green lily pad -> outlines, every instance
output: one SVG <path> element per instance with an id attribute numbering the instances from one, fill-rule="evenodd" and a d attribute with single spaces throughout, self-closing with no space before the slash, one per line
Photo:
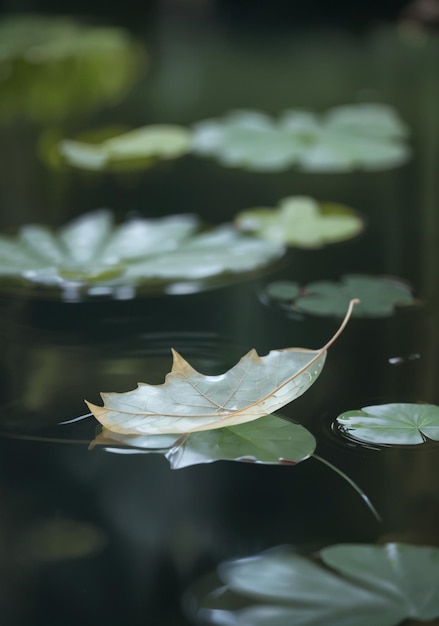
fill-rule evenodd
<path id="1" fill-rule="evenodd" d="M 279 171 L 294 166 L 308 172 L 343 172 L 355 169 L 378 170 L 396 167 L 406 162 L 409 156 L 409 150 L 406 144 L 407 129 L 393 108 L 382 104 L 372 103 L 337 107 L 320 115 L 300 110 L 286 110 L 277 121 L 267 115 L 256 111 L 233 111 L 221 119 L 213 119 L 200 122 L 194 126 L 193 151 L 201 156 L 215 156 L 223 165 L 261 171 Z"/>
<path id="2" fill-rule="evenodd" d="M 298 297 L 300 296 L 301 292 L 300 286 L 296 283 L 289 281 L 276 281 L 268 284 L 265 289 L 265 292 L 270 299 L 278 300 L 278 301 L 290 303 Z"/>
<path id="3" fill-rule="evenodd" d="M 99 143 L 91 143 L 67 139 L 60 142 L 59 147 L 60 154 L 69 165 L 83 169 L 96 171 L 121 167 L 126 170 L 147 167 L 162 159 L 166 160 L 179 157 L 189 152 L 191 135 L 189 131 L 183 127 L 172 125 L 151 125 L 132 130 L 106 139 Z"/>
<path id="4" fill-rule="evenodd" d="M 78 112 L 91 110 L 106 103 L 119 100 L 133 84 L 145 63 L 146 55 L 143 49 L 122 29 L 111 27 L 93 27 L 67 18 L 31 15 L 14 15 L 0 19 L 0 85 L 2 96 L 0 103 L 0 119 L 23 117 L 40 122 L 53 122 Z"/>
<path id="5" fill-rule="evenodd" d="M 144 448 L 150 452 L 155 451 L 164 453 L 170 464 L 172 469 L 180 469 L 188 466 L 222 460 L 241 461 L 268 464 L 278 464 L 284 462 L 292 464 L 298 463 L 310 457 L 317 446 L 313 435 L 303 426 L 293 423 L 274 415 L 269 415 L 252 422 L 223 428 L 192 433 L 186 437 L 180 437 L 173 435 L 157 435 L 151 436 L 123 435 L 104 429 L 102 435 L 98 436 L 95 443 L 107 445 L 121 444 L 130 447 Z"/>
<path id="6" fill-rule="evenodd" d="M 402 445 L 416 445 L 424 443 L 427 439 L 439 441 L 439 407 L 435 405 L 408 403 L 392 403 L 365 407 L 360 410 L 347 411 L 338 416 L 336 420 L 338 425 L 342 432 L 357 440 L 368 443 Z"/>
<path id="7" fill-rule="evenodd" d="M 353 316 L 358 317 L 372 318 L 387 317 L 393 315 L 397 306 L 409 306 L 416 303 L 409 285 L 400 279 L 385 277 L 361 275 L 346 275 L 341 278 L 339 282 L 327 281 L 317 281 L 301 287 L 296 283 L 291 283 L 291 299 L 284 296 L 279 297 L 279 291 L 274 283 L 266 289 L 267 295 L 272 299 L 279 300 L 282 305 L 299 312 L 322 316 L 333 316 L 342 317 L 350 300 L 357 297 L 361 302 L 353 309 Z M 283 281 L 282 293 L 288 294 L 286 286 L 289 281 Z"/>
<path id="8" fill-rule="evenodd" d="M 139 286 L 155 288 L 168 285 L 177 281 L 194 283 L 226 274 L 231 275 L 244 273 L 263 267 L 281 256 L 284 251 L 282 246 L 240 234 L 229 225 L 220 226 L 209 231 L 199 232 L 200 224 L 194 215 L 176 215 L 158 219 L 135 219 L 116 226 L 110 211 L 102 210 L 83 215 L 56 232 L 42 225 L 24 225 L 15 237 L 0 236 L 0 279 L 7 279 L 31 286 L 60 289 L 69 299 L 77 299 L 80 293 L 109 295 L 116 297 L 133 297 L 132 289 Z"/>
<path id="9" fill-rule="evenodd" d="M 324 203 L 320 204 L 311 198 L 298 196 L 285 198 L 279 204 L 279 209 L 265 208 L 254 208 L 240 213 L 236 216 L 235 223 L 240 230 L 254 233 L 271 241 L 284 243 L 291 247 L 312 248 L 317 248 L 329 243 L 334 243 L 353 238 L 363 230 L 364 225 L 362 220 L 351 208 L 331 203 Z"/>
<path id="10" fill-rule="evenodd" d="M 354 544 L 345 544 L 329 546 L 317 553 L 318 560 L 298 555 L 289 547 L 279 547 L 252 557 L 226 562 L 218 567 L 218 581 L 206 591 L 192 593 L 192 607 L 196 607 L 196 617 L 203 617 L 203 623 L 221 626 L 228 624 L 235 626 L 290 626 L 296 623 L 305 626 L 395 626 L 408 618 L 426 621 L 439 617 L 439 597 L 437 593 L 437 581 L 439 577 L 439 548 L 423 547 L 399 543 L 389 543 L 381 546 Z"/>

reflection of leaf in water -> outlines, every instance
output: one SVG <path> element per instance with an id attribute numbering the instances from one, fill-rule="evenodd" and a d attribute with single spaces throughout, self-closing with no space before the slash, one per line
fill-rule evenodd
<path id="1" fill-rule="evenodd" d="M 295 165 L 303 170 L 311 172 L 343 172 L 355 169 L 378 170 L 399 166 L 408 159 L 409 151 L 405 143 L 407 129 L 391 106 L 371 103 L 337 107 L 321 115 L 299 110 L 286 110 L 277 122 L 263 113 L 252 111 L 237 111 L 230 113 L 222 119 L 213 119 L 200 122 L 194 126 L 193 150 L 200 155 L 217 157 L 223 165 L 239 167 L 260 171 L 279 171 Z"/>
<path id="2" fill-rule="evenodd" d="M 75 295 L 77 290 L 85 289 L 90 295 L 113 295 L 117 297 L 130 297 L 125 288 L 148 284 L 154 288 L 177 280 L 188 281 L 197 281 L 229 273 L 243 273 L 263 267 L 283 255 L 284 250 L 281 245 L 240 234 L 227 225 L 200 233 L 195 232 L 200 228 L 198 219 L 192 215 L 176 215 L 158 219 L 138 218 L 115 226 L 110 211 L 100 210 L 81 216 L 55 233 L 45 226 L 35 225 L 26 225 L 21 228 L 17 237 L 0 236 L 0 277 L 24 280 L 28 283 L 59 289 L 66 293 Z"/>
<path id="3" fill-rule="evenodd" d="M 425 443 L 426 439 L 439 441 L 439 407 L 435 405 L 408 403 L 392 403 L 365 407 L 360 410 L 353 410 L 345 412 L 337 417 L 337 424 L 343 433 L 360 441 L 379 444 L 400 444 L 413 445 Z"/>
<path id="4" fill-rule="evenodd" d="M 106 429 L 122 434 L 131 435 L 182 434 L 232 426 L 256 420 L 279 409 L 303 394 L 317 378 L 323 367 L 328 349 L 344 330 L 356 301 L 351 301 L 345 318 L 337 331 L 325 346 L 319 350 L 296 348 L 273 350 L 261 358 L 254 349 L 249 352 L 233 367 L 225 373 L 217 376 L 207 376 L 198 372 L 177 352 L 173 349 L 173 364 L 162 385 L 140 383 L 136 389 L 123 393 L 102 393 L 103 408 L 86 402 L 94 416 Z"/>
<path id="5" fill-rule="evenodd" d="M 188 152 L 190 145 L 190 132 L 183 127 L 172 125 L 152 125 L 135 129 L 106 139 L 99 143 L 90 143 L 83 141 L 66 139 L 60 142 L 59 151 L 67 163 L 73 166 L 87 170 L 121 169 L 129 171 L 131 169 L 139 169 L 150 166 L 160 159 L 172 159 L 183 155 Z"/>
<path id="6" fill-rule="evenodd" d="M 407 544 L 389 543 L 382 546 L 354 544 L 333 545 L 317 553 L 320 562 L 299 555 L 287 547 L 273 549 L 253 557 L 223 563 L 218 567 L 219 581 L 224 584 L 200 598 L 192 597 L 198 617 L 203 618 L 203 623 L 239 626 L 291 626 L 295 624 L 306 626 L 395 626 L 407 617 L 427 621 L 439 616 L 439 597 L 437 590 L 439 575 L 439 548 L 421 547 Z"/>
<path id="7" fill-rule="evenodd" d="M 145 53 L 125 30 L 112 27 L 94 27 L 79 23 L 69 18 L 29 15 L 16 15 L 3 18 L 0 22 L 0 83 L 2 95 L 0 103 L 0 119 L 21 116 L 44 122 L 52 122 L 79 111 L 89 110 L 104 103 L 120 99 L 132 85 L 145 61 Z"/>
<path id="8" fill-rule="evenodd" d="M 285 198 L 280 202 L 278 209 L 256 207 L 240 213 L 236 216 L 236 224 L 239 229 L 251 232 L 275 242 L 284 243 L 291 247 L 310 248 L 317 248 L 329 243 L 334 243 L 353 238 L 363 230 L 363 220 L 351 209 L 341 205 L 330 203 L 319 204 L 311 198 L 298 196 Z"/>
<path id="9" fill-rule="evenodd" d="M 296 283 L 285 281 L 268 285 L 266 292 L 269 298 L 279 301 L 282 305 L 300 312 L 324 316 L 342 316 L 351 298 L 358 298 L 360 302 L 353 312 L 354 317 L 387 317 L 393 314 L 397 306 L 404 306 L 416 304 L 412 294 L 410 286 L 400 279 L 385 276 L 347 275 L 341 278 L 339 282 L 327 281 L 317 281 L 301 287 Z"/>
<path id="10" fill-rule="evenodd" d="M 102 530 L 92 524 L 65 518 L 56 518 L 49 520 L 45 520 L 30 526 L 21 539 L 20 549 L 27 558 L 43 561 L 52 561 L 87 557 L 101 551 L 105 546 L 107 539 Z"/>
<path id="11" fill-rule="evenodd" d="M 261 418 L 254 422 L 200 432 L 194 432 L 180 440 L 174 435 L 155 435 L 151 436 L 121 435 L 106 429 L 95 439 L 94 443 L 108 446 L 118 444 L 146 449 L 148 451 L 164 452 L 173 470 L 193 465 L 223 460 L 247 461 L 268 464 L 278 464 L 283 462 L 298 463 L 310 457 L 314 451 L 316 443 L 312 434 L 302 426 L 285 420 L 276 416 L 270 415 Z"/>

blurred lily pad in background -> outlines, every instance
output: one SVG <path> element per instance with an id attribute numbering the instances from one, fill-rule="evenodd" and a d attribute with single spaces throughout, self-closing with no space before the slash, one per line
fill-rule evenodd
<path id="1" fill-rule="evenodd" d="M 63 159 L 71 166 L 87 170 L 125 169 L 129 170 L 147 167 L 162 159 L 172 159 L 184 155 L 190 150 L 191 132 L 183 127 L 172 125 L 152 125 L 139 128 L 107 138 L 100 142 L 94 142 L 66 139 L 60 142 L 59 151 Z"/>
<path id="2" fill-rule="evenodd" d="M 333 203 L 317 203 L 313 198 L 302 196 L 294 196 L 281 199 L 278 209 L 258 207 L 241 212 L 236 216 L 235 223 L 238 228 L 245 232 L 250 232 L 271 241 L 283 243 L 291 247 L 310 248 L 317 248 L 326 244 L 338 242 L 353 238 L 363 230 L 364 226 L 362 219 L 355 211 L 345 206 Z"/>
<path id="3" fill-rule="evenodd" d="M 360 410 L 353 410 L 345 412 L 337 417 L 336 422 L 342 433 L 359 441 L 378 444 L 409 445 L 423 444 L 427 439 L 439 441 L 439 407 L 434 405 L 410 403 L 392 403 L 365 407 Z"/>
<path id="4" fill-rule="evenodd" d="M 322 114 L 299 110 L 287 110 L 276 120 L 261 112 L 244 110 L 229 113 L 224 118 L 206 120 L 194 125 L 193 150 L 197 155 L 217 158 L 220 163 L 226 166 L 240 167 L 261 172 L 280 171 L 295 166 L 306 172 L 346 172 L 356 169 L 376 171 L 397 167 L 408 161 L 410 153 L 407 143 L 408 129 L 393 108 L 383 104 L 371 103 L 336 107 Z"/>
<path id="5" fill-rule="evenodd" d="M 0 278 L 44 288 L 58 288 L 66 299 L 76 299 L 84 292 L 91 296 L 104 295 L 120 298 L 133 298 L 135 286 L 146 286 L 155 288 L 177 281 L 198 281 L 229 273 L 230 275 L 248 272 L 265 266 L 281 257 L 285 253 L 282 245 L 241 234 L 227 224 L 199 233 L 201 226 L 197 216 L 186 214 L 154 219 L 137 218 L 116 226 L 110 210 L 99 210 L 82 216 L 55 232 L 45 226 L 29 224 L 22 227 L 17 236 L 0 236 Z"/>
<path id="6" fill-rule="evenodd" d="M 437 582 L 439 575 L 439 548 L 397 543 L 387 543 L 383 545 L 351 544 L 332 545 L 308 557 L 297 554 L 287 546 L 272 549 L 252 557 L 234 560 L 220 564 L 216 578 L 206 584 L 193 588 L 187 597 L 189 613 L 203 624 L 245 626 L 288 626 L 295 624 L 311 626 L 395 626 L 408 618 L 429 621 L 439 616 L 439 597 L 437 593 Z"/>
<path id="7" fill-rule="evenodd" d="M 302 287 L 294 282 L 284 281 L 274 282 L 266 286 L 265 293 L 270 300 L 274 300 L 290 310 L 322 316 L 343 316 L 347 305 L 352 298 L 357 298 L 361 301 L 353 310 L 353 316 L 374 318 L 387 317 L 394 314 L 396 307 L 413 305 L 417 303 L 413 296 L 411 287 L 400 279 L 384 276 L 352 275 L 343 276 L 339 282 L 327 281 L 318 281 L 310 283 Z"/>
<path id="8" fill-rule="evenodd" d="M 146 54 L 142 46 L 121 28 L 90 26 L 68 18 L 34 15 L 7 16 L 0 21 L 0 87 L 2 95 L 0 102 L 0 121 L 23 117 L 38 122 L 53 122 L 82 111 L 88 111 L 105 104 L 119 101 L 133 84 L 145 66 Z"/>

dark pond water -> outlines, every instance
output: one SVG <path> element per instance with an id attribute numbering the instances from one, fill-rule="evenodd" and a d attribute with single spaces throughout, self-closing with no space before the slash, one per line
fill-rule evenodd
<path id="1" fill-rule="evenodd" d="M 324 29 L 280 37 L 223 33 L 212 19 L 196 30 L 187 23 L 164 19 L 156 26 L 136 24 L 136 33 L 149 32 L 150 69 L 123 100 L 89 115 L 72 113 L 57 124 L 56 132 L 65 137 L 93 127 L 114 124 L 131 126 L 161 122 L 188 124 L 238 108 L 253 108 L 273 114 L 292 107 L 322 111 L 331 106 L 373 100 L 393 105 L 411 130 L 412 159 L 405 165 L 388 171 L 306 175 L 292 168 L 282 173 L 259 173 L 223 168 L 212 160 L 189 156 L 142 171 L 116 175 L 51 169 L 41 157 L 41 137 L 52 125 L 0 121 L 0 226 L 9 233 L 25 222 L 42 222 L 57 226 L 86 211 L 107 205 L 121 218 L 133 210 L 146 217 L 191 212 L 212 223 L 223 223 L 248 206 L 272 206 L 287 195 L 310 195 L 352 206 L 365 216 L 368 228 L 357 239 L 316 250 L 290 250 L 284 263 L 261 276 L 187 295 L 142 297 L 133 300 L 68 303 L 18 292 L 1 296 L 1 425 L 7 436 L 0 439 L 0 623 L 6 626 L 141 625 L 182 626 L 188 622 L 179 605 L 184 589 L 224 559 L 252 554 L 281 543 L 312 547 L 342 542 L 375 542 L 390 539 L 439 546 L 439 450 L 437 445 L 377 449 L 347 441 L 331 427 L 336 416 L 349 409 L 389 402 L 420 402 L 439 404 L 439 64 L 438 43 L 434 37 L 383 26 L 359 35 Z M 313 458 L 292 467 L 220 462 L 173 471 L 161 455 L 115 454 L 98 447 L 90 451 L 87 444 L 94 428 L 87 423 L 56 425 L 85 413 L 84 397 L 98 403 L 101 390 L 126 391 L 140 380 L 159 384 L 171 365 L 170 347 L 176 348 L 199 370 L 209 375 L 224 372 L 253 346 L 261 353 L 288 346 L 321 347 L 338 327 L 336 319 L 306 316 L 295 320 L 260 300 L 261 289 L 272 280 L 287 279 L 301 282 L 337 278 L 346 273 L 396 275 L 410 282 L 422 306 L 410 307 L 384 319 L 353 319 L 331 352 L 319 381 L 302 397 L 282 410 L 282 414 L 308 427 L 318 440 L 317 453 L 344 471 L 366 492 L 383 518 L 379 524 L 349 484 Z"/>

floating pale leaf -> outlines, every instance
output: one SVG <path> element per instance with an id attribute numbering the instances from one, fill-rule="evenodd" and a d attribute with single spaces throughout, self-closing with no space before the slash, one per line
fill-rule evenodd
<path id="1" fill-rule="evenodd" d="M 316 248 L 329 243 L 333 243 L 353 238 L 363 230 L 363 221 L 352 209 L 338 204 L 326 203 L 319 204 L 311 198 L 298 196 L 283 199 L 279 204 L 279 209 L 265 208 L 253 208 L 240 213 L 236 217 L 235 222 L 238 228 L 244 231 L 249 231 L 274 242 L 284 243 L 291 247 Z"/>
<path id="2" fill-rule="evenodd" d="M 164 384 L 156 385 L 140 383 L 136 389 L 123 393 L 101 393 L 105 405 L 101 407 L 87 402 L 89 409 L 100 423 L 108 430 L 127 435 L 183 434 L 237 425 L 255 420 L 276 411 L 301 395 L 313 384 L 323 368 L 327 350 L 343 331 L 356 301 L 351 301 L 344 320 L 339 329 L 327 344 L 319 350 L 292 348 L 271 351 L 267 356 L 260 357 L 254 349 L 248 353 L 233 367 L 225 373 L 217 376 L 206 376 L 196 371 L 174 349 L 172 371 L 166 375 Z"/>
<path id="3" fill-rule="evenodd" d="M 400 279 L 384 276 L 348 275 L 341 278 L 339 282 L 327 281 L 317 281 L 301 287 L 296 283 L 282 282 L 282 286 L 278 288 L 276 283 L 269 285 L 266 291 L 269 298 L 277 300 L 284 306 L 297 311 L 324 316 L 343 316 L 346 307 L 352 298 L 358 298 L 360 302 L 353 312 L 354 317 L 385 317 L 390 316 L 394 313 L 397 306 L 408 306 L 416 303 L 409 285 Z"/>
<path id="4" fill-rule="evenodd" d="M 256 111 L 233 111 L 221 119 L 213 119 L 200 122 L 194 126 L 193 151 L 202 156 L 213 156 L 226 166 L 242 167 L 259 171 L 279 171 L 295 165 L 303 170 L 313 172 L 342 172 L 360 168 L 371 170 L 379 170 L 399 166 L 408 159 L 409 151 L 405 143 L 407 130 L 394 109 L 382 104 L 371 103 L 337 107 L 321 115 L 299 110 L 286 110 L 278 121 Z"/>
<path id="5" fill-rule="evenodd" d="M 425 621 L 439 617 L 439 596 L 436 591 L 439 578 L 439 548 L 423 547 L 399 543 L 389 543 L 382 546 L 354 544 L 331 545 L 317 553 L 320 562 L 299 555 L 287 547 L 273 549 L 256 556 L 223 563 L 218 568 L 218 586 L 199 599 L 194 592 L 191 597 L 198 617 L 203 617 L 203 623 L 220 625 L 247 626 L 288 626 L 295 624 L 306 626 L 395 626 L 407 618 Z"/>
<path id="6" fill-rule="evenodd" d="M 68 139 L 61 141 L 59 145 L 59 150 L 66 162 L 73 166 L 88 170 L 102 170 L 119 165 L 123 165 L 125 169 L 129 169 L 128 165 L 137 166 L 148 166 L 160 159 L 172 159 L 181 156 L 189 151 L 191 138 L 190 131 L 182 127 L 173 125 L 152 125 L 135 129 L 104 140 L 99 143 L 90 143 Z"/>
<path id="7" fill-rule="evenodd" d="M 244 236 L 228 225 L 200 233 L 195 232 L 201 227 L 198 220 L 194 215 L 177 215 L 154 219 L 137 218 L 116 226 L 110 211 L 100 210 L 81 216 L 55 233 L 46 227 L 39 225 L 26 225 L 21 228 L 17 237 L 0 236 L 0 276 L 48 287 L 56 287 L 70 294 L 82 290 L 92 295 L 98 286 L 104 294 L 116 296 L 126 287 L 165 285 L 174 281 L 194 281 L 211 278 L 227 273 L 239 274 L 260 268 L 283 255 L 284 247 L 257 238 Z"/>
<path id="8" fill-rule="evenodd" d="M 439 407 L 435 405 L 408 403 L 391 403 L 365 407 L 360 410 L 347 411 L 338 416 L 336 421 L 342 432 L 360 441 L 379 444 L 411 445 L 422 444 L 428 439 L 439 441 Z"/>

